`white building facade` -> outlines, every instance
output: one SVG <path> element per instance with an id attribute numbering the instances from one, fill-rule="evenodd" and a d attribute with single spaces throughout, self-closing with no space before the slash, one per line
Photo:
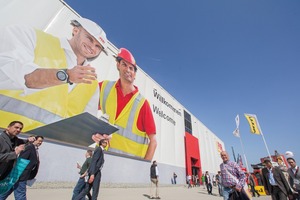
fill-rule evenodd
<path id="1" fill-rule="evenodd" d="M 171 179 L 174 171 L 178 176 L 177 182 L 184 184 L 186 175 L 200 175 L 206 171 L 216 174 L 219 169 L 219 165 L 222 161 L 219 155 L 221 150 L 225 149 L 224 143 L 188 110 L 175 99 L 163 88 L 145 72 L 142 70 L 143 66 L 138 66 L 137 76 L 135 82 L 141 93 L 150 103 L 155 121 L 157 131 L 156 135 L 158 143 L 153 160 L 158 162 L 160 174 L 160 182 L 166 184 L 171 183 Z M 72 27 L 70 24 L 70 20 L 81 17 L 62 1 L 56 0 L 27 0 L 19 1 L 15 0 L 5 1 L 2 0 L 0 11 L 0 17 L 6 20 L 1 20 L 0 27 L 12 24 L 26 24 L 45 31 L 59 37 L 65 37 L 70 38 Z M 69 144 L 55 140 L 52 140 L 46 137 L 44 142 L 39 151 L 41 163 L 39 172 L 37 178 L 39 182 L 70 181 L 77 181 L 78 177 L 78 170 L 75 162 L 84 163 L 84 155 L 87 147 Z M 145 160 L 112 153 L 106 151 L 105 158 L 105 162 L 102 172 L 102 182 L 107 183 L 148 183 L 151 163 Z M 117 80 L 119 77 L 114 57 L 118 52 L 118 48 L 109 42 L 108 51 L 108 55 L 102 54 L 92 62 L 92 66 L 96 67 L 99 82 L 103 80 Z M 73 137 L 72 132 L 69 137 Z M 42 10 L 43 14 L 39 14 Z"/>

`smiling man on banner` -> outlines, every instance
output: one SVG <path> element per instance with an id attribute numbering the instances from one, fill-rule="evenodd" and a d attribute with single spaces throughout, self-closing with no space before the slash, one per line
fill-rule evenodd
<path id="1" fill-rule="evenodd" d="M 148 160 L 152 160 L 157 146 L 155 121 L 151 110 L 149 101 L 141 94 L 138 88 L 134 83 L 137 72 L 137 67 L 136 62 L 131 52 L 124 48 L 120 48 L 118 55 L 116 55 L 116 65 L 119 72 L 119 79 L 116 81 L 105 80 L 99 83 L 100 95 L 99 107 L 103 113 L 109 115 L 109 123 L 116 125 L 119 130 L 113 134 L 111 141 L 110 139 L 109 151 L 121 154 L 138 157 Z M 101 134 L 96 134 L 94 138 L 95 142 L 101 138 Z"/>

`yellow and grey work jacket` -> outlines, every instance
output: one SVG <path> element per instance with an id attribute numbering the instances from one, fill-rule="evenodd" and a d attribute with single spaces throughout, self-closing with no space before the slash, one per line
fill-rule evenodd
<path id="1" fill-rule="evenodd" d="M 101 86 L 100 93 L 100 105 L 103 113 L 108 114 L 109 118 L 109 122 L 116 125 L 120 129 L 113 134 L 110 144 L 109 151 L 120 153 L 128 155 L 137 156 L 143 158 L 145 155 L 148 148 L 148 140 L 146 132 L 140 131 L 137 126 L 137 121 L 140 110 L 146 99 L 138 92 L 133 96 L 123 109 L 116 119 L 117 105 L 117 91 L 115 86 L 117 82 L 113 81 L 104 81 Z"/>

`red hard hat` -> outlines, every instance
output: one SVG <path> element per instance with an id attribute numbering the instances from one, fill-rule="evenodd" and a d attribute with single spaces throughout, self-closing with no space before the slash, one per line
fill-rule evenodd
<path id="1" fill-rule="evenodd" d="M 124 48 L 120 48 L 119 52 L 116 58 L 119 59 L 117 60 L 123 59 L 131 64 L 136 68 L 136 62 L 133 56 L 130 51 Z"/>

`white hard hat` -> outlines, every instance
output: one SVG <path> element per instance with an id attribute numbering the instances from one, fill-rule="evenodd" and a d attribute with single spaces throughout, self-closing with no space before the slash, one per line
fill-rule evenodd
<path id="1" fill-rule="evenodd" d="M 288 158 L 290 158 L 294 156 L 293 152 L 289 151 L 286 151 L 285 154 L 287 157 Z"/>
<path id="2" fill-rule="evenodd" d="M 94 22 L 88 19 L 84 18 L 79 18 L 77 19 L 71 20 L 71 25 L 76 26 L 76 27 L 81 26 L 90 34 L 101 44 L 105 53 L 106 53 L 107 43 L 107 39 L 106 34 L 102 28 Z"/>

